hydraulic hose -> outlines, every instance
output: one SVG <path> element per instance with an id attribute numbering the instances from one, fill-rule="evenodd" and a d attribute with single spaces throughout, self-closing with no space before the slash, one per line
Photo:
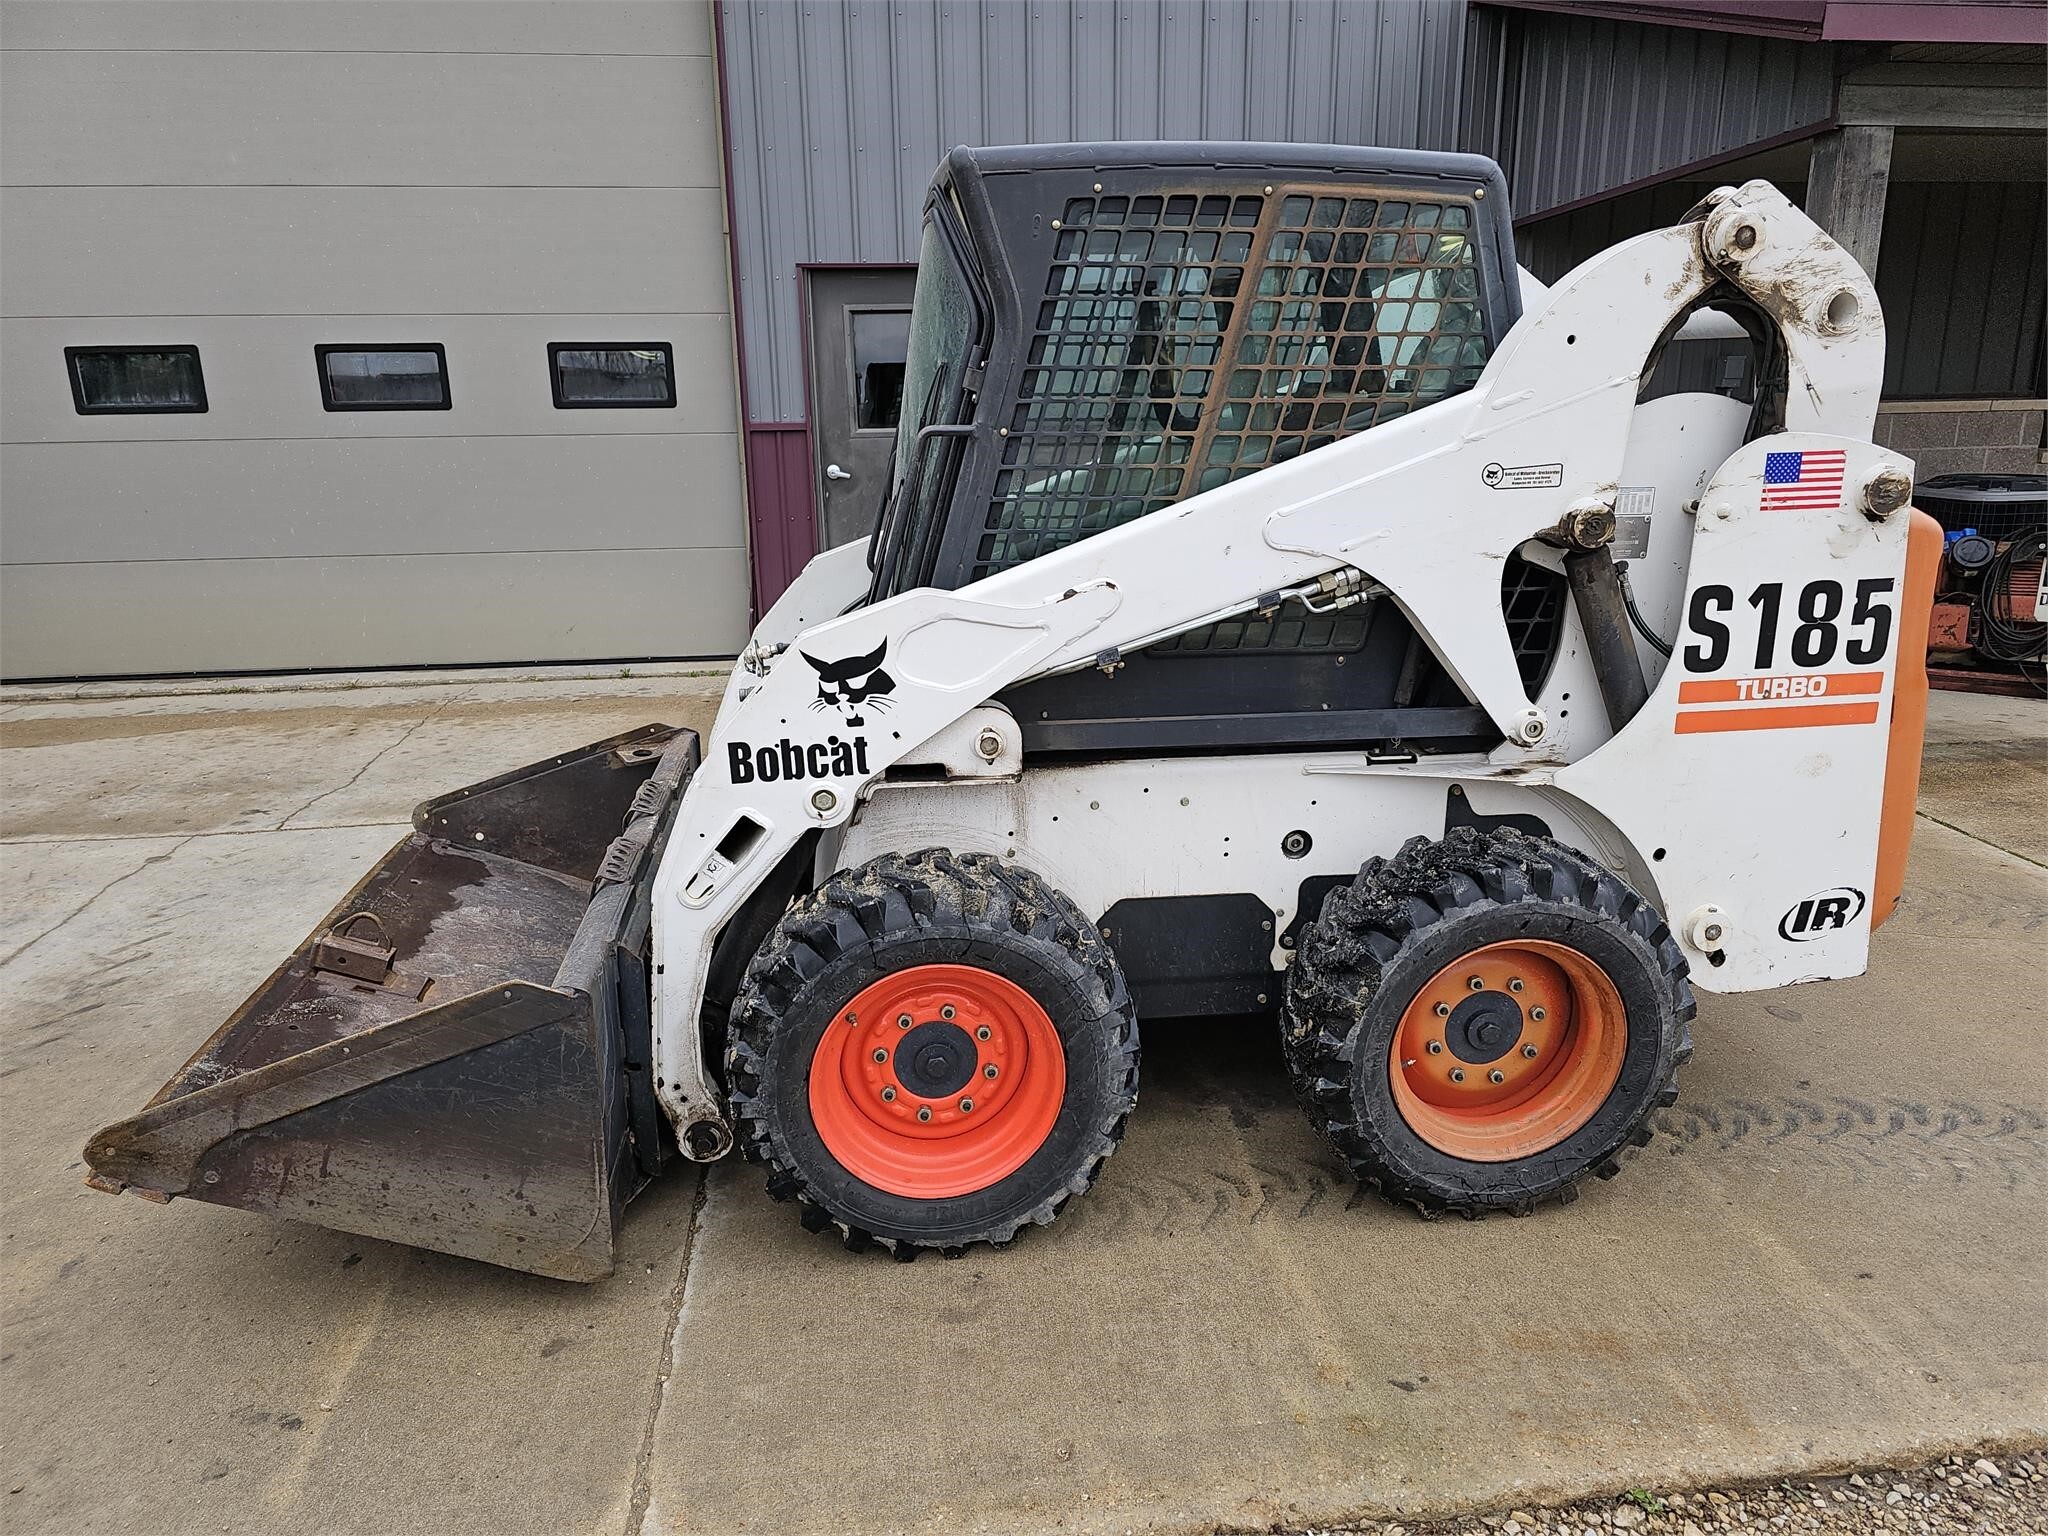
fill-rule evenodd
<path id="1" fill-rule="evenodd" d="M 1628 576 L 1628 569 L 1625 563 L 1616 566 L 1621 595 L 1629 618 L 1640 635 L 1664 657 L 1669 658 L 1673 650 L 1672 645 L 1662 640 L 1646 621 L 1637 605 Z"/>
<path id="2" fill-rule="evenodd" d="M 1647 701 L 1648 691 L 1632 639 L 1622 585 L 1609 549 L 1604 543 L 1593 549 L 1573 549 L 1565 554 L 1563 564 L 1612 729 L 1618 734 Z"/>

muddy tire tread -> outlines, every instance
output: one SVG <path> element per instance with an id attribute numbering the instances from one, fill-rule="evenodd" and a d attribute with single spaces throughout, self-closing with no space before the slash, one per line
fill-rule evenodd
<path id="1" fill-rule="evenodd" d="M 1282 1014 L 1283 1050 L 1298 1101 L 1362 1184 L 1431 1220 L 1450 1213 L 1475 1220 L 1493 1211 L 1525 1216 L 1546 1202 L 1570 1203 L 1587 1173 L 1612 1178 L 1624 1151 L 1649 1142 L 1651 1114 L 1677 1100 L 1676 1070 L 1690 1058 L 1696 1005 L 1684 956 L 1656 909 L 1604 865 L 1556 841 L 1507 828 L 1484 830 L 1456 828 L 1440 841 L 1414 837 L 1393 857 L 1369 859 L 1351 884 L 1331 890 L 1315 922 L 1304 930 L 1288 980 Z M 1384 972 L 1435 927 L 1475 911 L 1526 901 L 1580 908 L 1600 922 L 1617 926 L 1647 945 L 1670 999 L 1656 1087 L 1598 1155 L 1582 1161 L 1554 1153 L 1493 1165 L 1459 1190 L 1405 1175 L 1384 1130 L 1358 1113 L 1349 1084 L 1366 1015 Z"/>
<path id="2" fill-rule="evenodd" d="M 1119 964 L 1091 921 L 1068 898 L 1028 869 L 984 853 L 957 853 L 935 848 L 880 857 L 854 871 L 840 871 L 790 908 L 751 961 L 731 1010 L 726 1061 L 729 1105 L 743 1156 L 766 1167 L 772 1197 L 798 1203 L 801 1225 L 814 1232 L 836 1231 L 851 1251 L 880 1245 L 905 1262 L 931 1250 L 955 1258 L 977 1243 L 1005 1247 L 1026 1226 L 1049 1224 L 1071 1199 L 1089 1190 L 1121 1140 L 1137 1091 L 1140 1051 L 1136 1012 Z M 1070 1175 L 1033 1207 L 965 1236 L 938 1242 L 905 1235 L 880 1236 L 833 1214 L 761 1113 L 764 1060 L 789 1008 L 805 986 L 848 950 L 908 934 L 940 937 L 1009 934 L 1063 951 L 1099 988 L 1104 1010 L 1117 1019 L 1111 1107 L 1087 1131 L 1084 1154 Z"/>

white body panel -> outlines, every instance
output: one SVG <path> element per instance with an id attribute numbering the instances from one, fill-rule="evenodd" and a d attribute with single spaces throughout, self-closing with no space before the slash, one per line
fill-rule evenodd
<path id="1" fill-rule="evenodd" d="M 764 623 L 750 673 L 731 688 L 655 878 L 655 1065 L 662 1102 L 679 1125 L 723 1126 L 701 1054 L 698 1010 L 716 936 L 760 879 L 811 828 L 848 864 L 882 850 L 948 843 L 1015 856 L 1097 913 L 1125 896 L 1250 892 L 1290 913 L 1302 870 L 1277 851 L 1285 831 L 1310 830 L 1324 871 L 1441 831 L 1450 781 L 1485 812 L 1530 809 L 1565 839 L 1624 871 L 1663 908 L 1707 989 L 1750 989 L 1861 971 L 1869 914 L 1827 907 L 1819 935 L 1786 932 L 1801 901 L 1840 886 L 1868 893 L 1875 854 L 1894 643 L 1849 666 L 1838 654 L 1877 626 L 1852 627 L 1845 595 L 1825 662 L 1788 660 L 1801 594 L 1817 580 L 1896 611 L 1904 568 L 1905 514 L 1864 515 L 1865 488 L 1906 463 L 1869 443 L 1884 345 L 1876 297 L 1856 264 L 1767 183 L 1717 193 L 1702 221 L 1643 236 L 1595 257 L 1534 302 L 1471 391 L 953 592 L 919 590 L 820 621 L 812 614 L 860 585 L 844 550 L 822 558 Z M 958 742 L 919 748 L 1014 682 L 1096 662 L 1252 606 L 1261 595 L 1353 567 L 1383 588 L 1506 739 L 1491 755 L 1389 763 L 1346 752 L 1193 758 L 1016 771 L 1005 739 L 983 777 L 911 788 L 883 784 L 892 764 L 958 760 Z M 1615 737 L 1573 627 L 1538 700 L 1526 697 L 1497 603 L 1504 561 L 1572 508 L 1613 506 L 1624 487 L 1650 491 L 1653 529 L 1635 579 L 1644 617 L 1680 644 L 1672 665 L 1648 655 L 1651 702 Z M 1731 280 L 1780 323 L 1790 383 L 1783 433 L 1738 448 L 1747 409 L 1691 396 L 1636 406 L 1641 370 L 1658 337 L 1714 282 Z M 1832 510 L 1764 511 L 1765 456 L 1841 451 L 1841 484 Z M 1807 723 L 1815 676 L 1855 671 L 1847 712 L 1872 722 Z M 1702 694 L 1729 693 L 1756 728 L 1702 730 Z M 1756 590 L 1780 584 L 1772 654 L 1760 662 Z M 802 640 L 777 657 L 762 653 L 801 609 Z"/>
<path id="2" fill-rule="evenodd" d="M 1123 899 L 1248 892 L 1272 909 L 1272 964 L 1283 969 L 1291 956 L 1281 940 L 1296 917 L 1303 878 L 1356 868 L 1415 835 L 1443 835 L 1447 795 L 1454 783 L 1479 815 L 1535 814 L 1564 842 L 1620 863 L 1628 848 L 1561 794 L 1526 785 L 1486 781 L 1483 757 L 1437 758 L 1396 773 L 1357 773 L 1340 754 L 1287 753 L 1238 756 L 1148 758 L 1033 770 L 1010 780 L 958 785 L 894 784 L 879 788 L 829 863 L 852 868 L 886 851 L 938 846 L 997 854 L 1040 872 L 1089 912 L 1098 916 Z M 1306 831 L 1313 846 L 1298 860 L 1281 851 L 1284 837 Z"/>

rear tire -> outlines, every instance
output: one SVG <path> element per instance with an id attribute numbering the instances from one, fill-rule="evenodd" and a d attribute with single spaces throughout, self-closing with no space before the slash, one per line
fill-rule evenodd
<path id="1" fill-rule="evenodd" d="M 1655 908 L 1611 871 L 1548 838 L 1459 828 L 1437 843 L 1413 838 L 1393 860 L 1372 859 L 1350 887 L 1333 891 L 1302 939 L 1288 981 L 1282 1028 L 1290 1073 L 1306 1111 L 1363 1182 L 1425 1214 L 1526 1213 L 1547 1199 L 1570 1200 L 1586 1174 L 1613 1175 L 1621 1149 L 1648 1142 L 1651 1112 L 1676 1100 L 1675 1071 L 1689 1056 L 1695 1005 L 1684 959 Z"/>
<path id="2" fill-rule="evenodd" d="M 1087 1190 L 1118 1143 L 1135 1100 L 1139 1059 L 1137 1020 L 1121 970 L 1087 916 L 1034 874 L 988 855 L 931 851 L 887 856 L 835 877 L 791 908 L 757 951 L 732 1008 L 726 1057 L 732 1114 L 744 1155 L 768 1166 L 771 1195 L 799 1202 L 809 1229 L 837 1228 L 856 1249 L 878 1240 L 907 1260 L 926 1248 L 955 1254 L 974 1242 L 1007 1243 L 1026 1224 L 1048 1224 L 1069 1199 Z"/>

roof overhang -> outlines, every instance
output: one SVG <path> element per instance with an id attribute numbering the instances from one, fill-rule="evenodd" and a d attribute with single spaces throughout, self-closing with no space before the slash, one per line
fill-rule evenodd
<path id="1" fill-rule="evenodd" d="M 1821 42 L 1964 43 L 2048 46 L 2048 7 L 2039 0 L 1479 0 L 1489 5 L 1584 15 L 1592 17 Z"/>

